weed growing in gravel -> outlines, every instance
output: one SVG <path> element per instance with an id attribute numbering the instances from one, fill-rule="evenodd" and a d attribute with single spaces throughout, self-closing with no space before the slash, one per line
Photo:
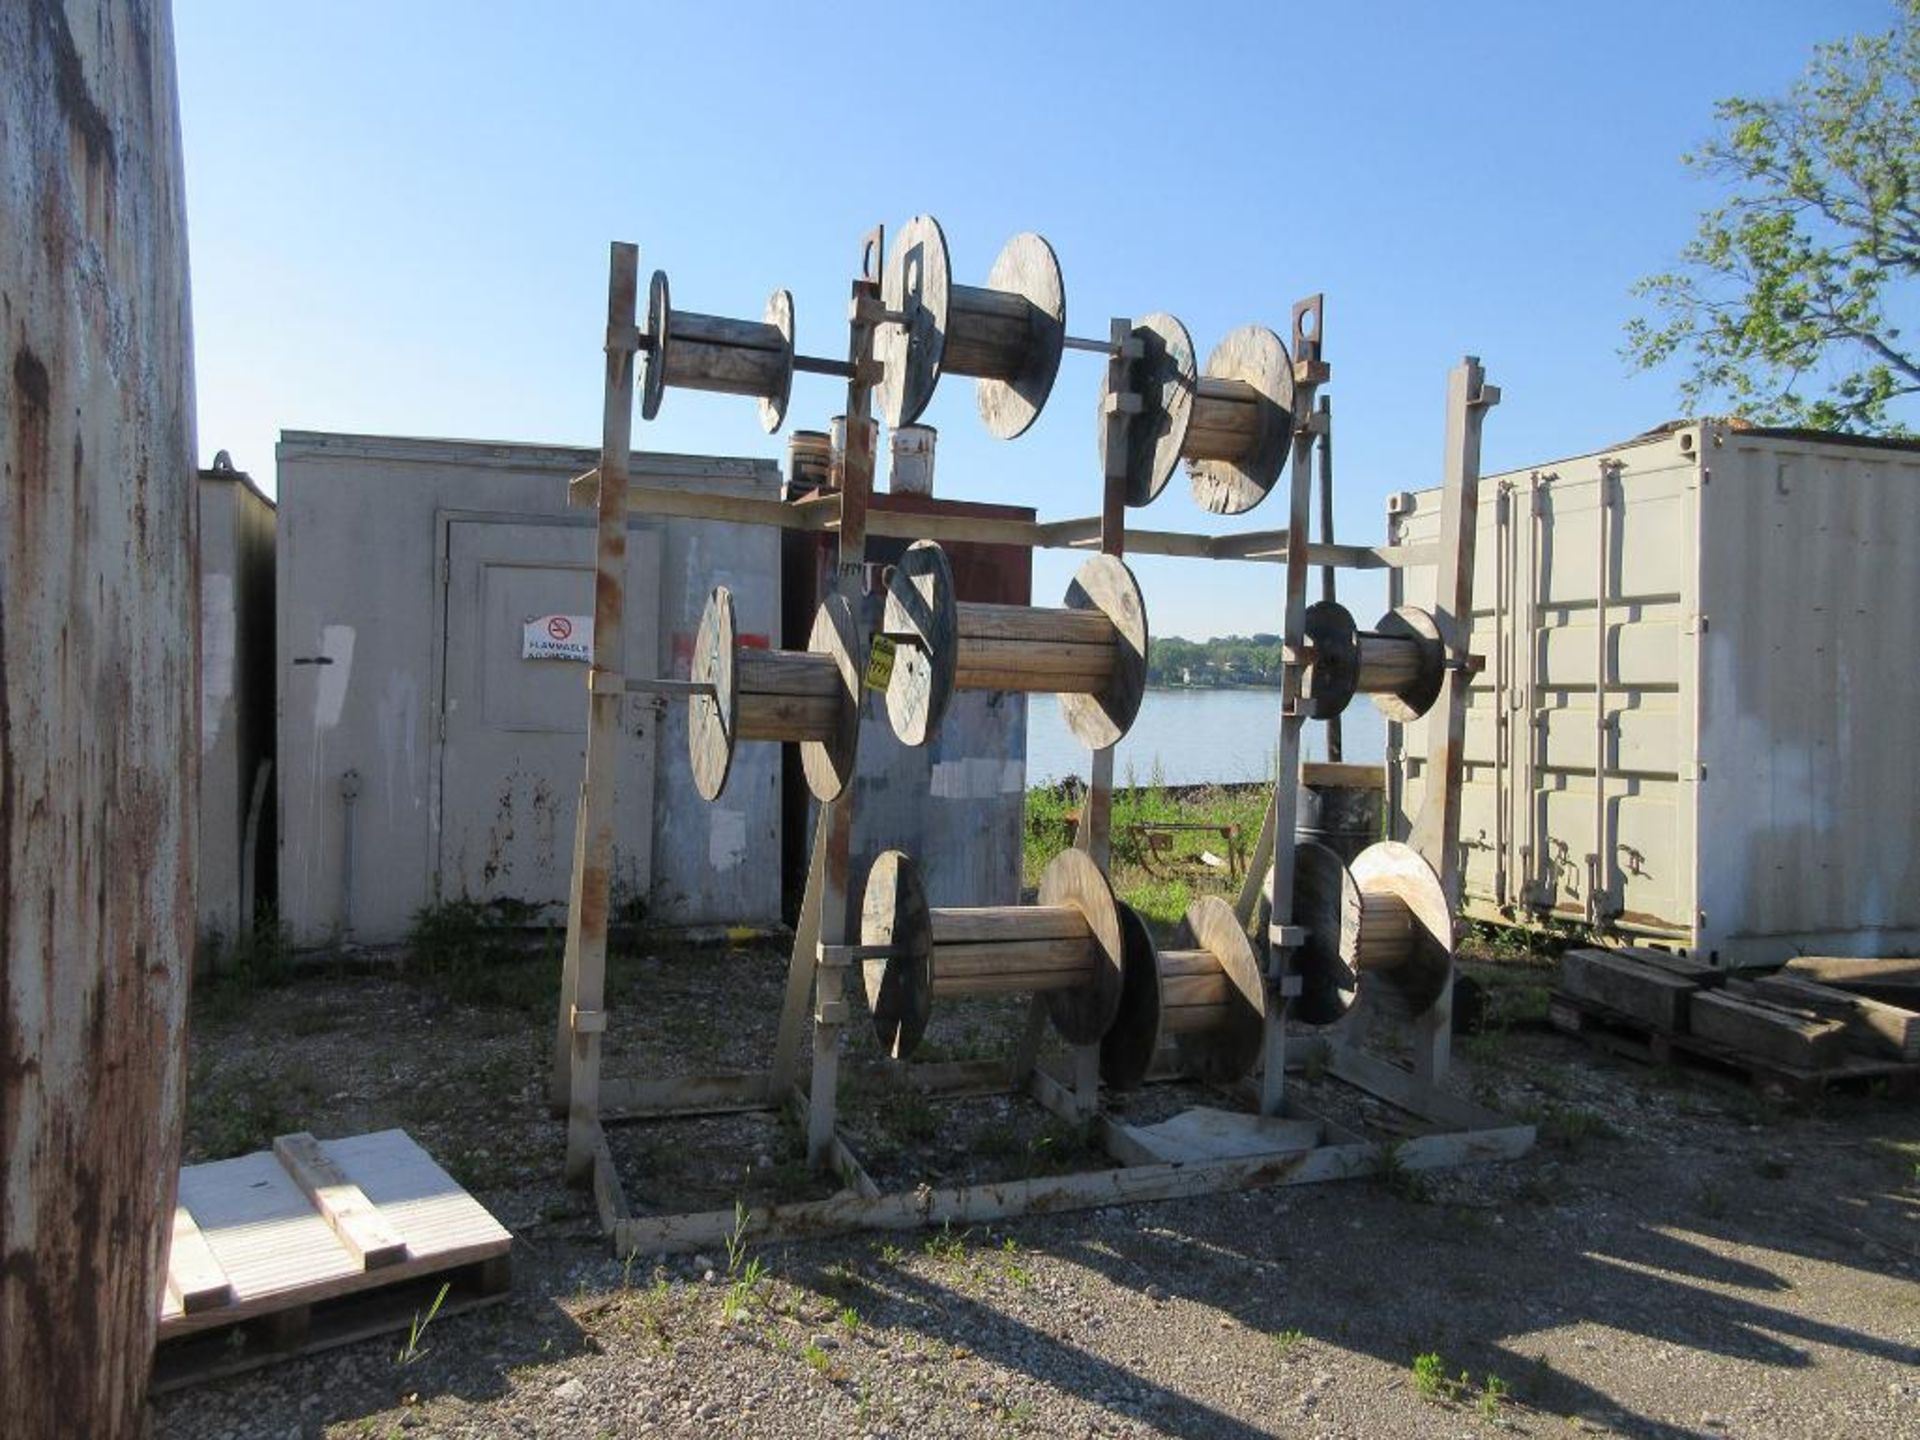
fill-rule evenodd
<path id="1" fill-rule="evenodd" d="M 1432 1195 L 1431 1181 L 1424 1172 L 1411 1169 L 1404 1162 L 1398 1145 L 1382 1145 L 1381 1150 L 1380 1167 L 1378 1174 L 1382 1184 L 1397 1198 L 1410 1203 L 1428 1204 Z"/>
<path id="2" fill-rule="evenodd" d="M 270 1073 L 255 1065 L 240 1065 L 222 1070 L 203 1062 L 188 1089 L 188 1143 L 206 1160 L 225 1159 L 270 1147 L 275 1137 L 302 1128 L 304 1112 L 316 1097 L 319 1087 L 311 1070 L 302 1064 L 282 1065 Z"/>
<path id="3" fill-rule="evenodd" d="M 1510 1388 L 1497 1376 L 1488 1373 L 1477 1405 L 1482 1417 L 1490 1421 L 1498 1417 L 1502 1404 L 1510 1397 Z"/>
<path id="4" fill-rule="evenodd" d="M 1290 1357 L 1298 1351 L 1306 1339 L 1304 1332 L 1296 1327 L 1276 1333 L 1270 1337 L 1273 1344 L 1282 1357 Z"/>
<path id="5" fill-rule="evenodd" d="M 1443 1360 L 1436 1352 L 1426 1352 L 1415 1357 L 1412 1366 L 1413 1385 L 1424 1400 L 1437 1401 L 1443 1397 L 1448 1381 Z"/>
<path id="6" fill-rule="evenodd" d="M 929 1236 L 924 1243 L 925 1254 L 936 1260 L 949 1263 L 959 1263 L 966 1259 L 966 1239 L 970 1231 L 957 1235 L 952 1231 L 951 1222 L 946 1222 L 938 1233 Z"/>
<path id="7" fill-rule="evenodd" d="M 1011 1237 L 1004 1237 L 1001 1247 L 1001 1259 L 1002 1273 L 1008 1282 L 1021 1289 L 1030 1288 L 1034 1282 L 1033 1272 L 1016 1259 L 1020 1251 L 1017 1242 Z"/>
<path id="8" fill-rule="evenodd" d="M 736 1200 L 734 1207 L 734 1221 L 732 1230 L 724 1239 L 727 1258 L 727 1272 L 730 1277 L 738 1271 L 746 1255 L 746 1237 L 750 1218 L 744 1202 Z"/>
<path id="9" fill-rule="evenodd" d="M 823 1376 L 827 1375 L 831 1368 L 831 1361 L 827 1351 L 810 1340 L 801 1350 L 801 1356 L 807 1365 Z"/>
<path id="10" fill-rule="evenodd" d="M 1536 1126 L 1538 1138 L 1542 1143 L 1570 1150 L 1579 1150 L 1589 1140 L 1614 1138 L 1618 1133 L 1600 1112 L 1552 1102 L 1541 1106 L 1526 1107 L 1520 1113 L 1523 1120 Z"/>
<path id="11" fill-rule="evenodd" d="M 877 1252 L 879 1259 L 884 1263 L 890 1265 L 897 1265 L 905 1258 L 903 1250 L 897 1245 L 891 1242 L 885 1242 L 878 1247 Z"/>
<path id="12" fill-rule="evenodd" d="M 450 1282 L 443 1282 L 431 1306 L 423 1319 L 416 1311 L 407 1342 L 396 1358 L 396 1363 L 402 1365 L 414 1363 L 426 1353 L 421 1347 L 420 1343 L 427 1330 L 437 1315 L 450 1290 Z"/>
<path id="13" fill-rule="evenodd" d="M 759 1257 L 749 1259 L 730 1284 L 722 1300 L 722 1313 L 725 1320 L 731 1323 L 746 1313 L 758 1296 L 759 1291 L 767 1276 L 766 1267 Z"/>
<path id="14" fill-rule="evenodd" d="M 858 1312 L 850 1303 L 839 1307 L 836 1318 L 841 1327 L 850 1335 L 857 1333 L 862 1322 Z"/>
<path id="15" fill-rule="evenodd" d="M 530 949 L 525 926 L 538 915 L 534 908 L 513 900 L 481 901 L 464 898 L 427 905 L 415 913 L 407 939 L 407 975 L 432 984 L 458 1003 L 532 1010 L 548 1009 L 559 975 L 552 956 Z"/>

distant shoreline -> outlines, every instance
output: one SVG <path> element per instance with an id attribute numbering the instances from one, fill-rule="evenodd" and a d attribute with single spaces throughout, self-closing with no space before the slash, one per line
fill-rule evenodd
<path id="1" fill-rule="evenodd" d="M 1278 694 L 1281 688 L 1278 684 L 1254 683 L 1237 684 L 1231 683 L 1196 683 L 1150 682 L 1146 689 L 1161 691 L 1216 692 L 1230 692 L 1249 691 Z"/>

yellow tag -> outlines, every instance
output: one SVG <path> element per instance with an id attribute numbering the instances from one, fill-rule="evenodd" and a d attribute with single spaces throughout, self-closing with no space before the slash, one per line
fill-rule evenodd
<path id="1" fill-rule="evenodd" d="M 876 635 L 873 639 L 864 679 L 865 686 L 870 690 L 883 691 L 887 688 L 893 669 L 896 645 L 893 640 L 883 635 Z"/>

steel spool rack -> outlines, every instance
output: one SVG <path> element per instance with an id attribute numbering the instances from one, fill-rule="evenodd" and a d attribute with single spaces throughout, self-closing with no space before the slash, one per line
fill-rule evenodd
<path id="1" fill-rule="evenodd" d="M 892 238 L 870 231 L 850 290 L 845 361 L 796 353 L 791 293 L 777 290 L 756 322 L 675 310 L 665 273 L 655 272 L 640 322 L 638 247 L 611 246 L 601 463 L 572 483 L 571 501 L 597 510 L 595 645 L 550 1100 L 567 1121 L 566 1177 L 593 1190 L 600 1219 L 618 1254 L 712 1245 L 736 1226 L 731 1210 L 633 1215 L 606 1139 L 606 1123 L 785 1108 L 802 1121 L 809 1163 L 840 1179 L 831 1198 L 757 1207 L 747 1221 L 756 1236 L 989 1221 L 1010 1215 L 1506 1158 L 1525 1152 L 1534 1133 L 1440 1088 L 1448 1066 L 1463 733 L 1473 659 L 1459 645 L 1471 596 L 1481 421 L 1499 395 L 1469 358 L 1448 379 L 1442 536 L 1437 548 L 1310 544 L 1311 458 L 1331 432 L 1319 295 L 1293 306 L 1291 340 L 1252 324 L 1225 337 L 1201 367 L 1185 325 L 1167 313 L 1111 321 L 1105 339 L 1067 334 L 1062 270 L 1050 244 L 1030 233 L 1007 242 L 981 287 L 954 282 L 945 233 L 922 215 Z M 628 695 L 684 700 L 697 791 L 719 796 L 737 743 L 797 743 L 818 813 L 773 1052 L 764 1070 L 667 1078 L 602 1076 L 616 757 Z M 1273 796 L 1237 906 L 1211 896 L 1191 906 L 1174 944 L 1164 948 L 1110 886 L 1113 749 L 1142 708 L 1148 610 L 1125 560 L 1129 552 L 1282 566 L 1284 669 Z M 953 692 L 972 688 L 1055 694 L 1093 761 L 1075 847 L 1054 858 L 1031 905 L 931 907 L 911 856 L 889 851 L 855 874 L 851 786 L 862 725 L 886 723 L 910 746 L 934 736 Z M 1101 357 L 1099 514 L 1052 522 L 872 510 L 877 404 L 893 426 L 914 422 L 945 375 L 975 378 L 981 420 L 1001 439 L 1021 435 L 1048 402 L 1068 351 Z M 710 595 L 686 678 L 626 676 L 601 657 L 622 655 L 627 517 L 640 512 L 830 533 L 838 561 L 804 651 L 742 648 L 724 586 Z M 1090 1129 L 1114 1164 L 1070 1175 L 883 1193 L 836 1123 L 842 1038 L 862 1006 L 896 1081 L 934 1097 L 1009 1091 Z M 634 401 L 651 420 L 674 387 L 753 397 L 769 433 L 784 423 L 796 372 L 845 382 L 845 443 L 831 454 L 829 491 L 797 502 L 641 487 L 629 479 Z M 1274 843 L 1294 833 L 1304 723 L 1336 717 L 1358 693 L 1430 731 L 1433 781 L 1408 841 L 1374 844 L 1350 866 L 1319 845 Z M 958 600 L 941 541 L 1092 550 L 1059 607 L 971 604 Z M 941 1063 L 911 1059 L 933 1011 L 949 997 L 1030 995 L 1029 1020 L 1003 1059 Z M 1306 603 L 1309 567 L 1393 568 L 1437 565 L 1437 609 L 1394 611 L 1366 632 L 1335 602 Z M 1314 1051 L 1329 1073 L 1409 1113 L 1430 1130 L 1388 1148 L 1305 1108 L 1286 1080 Z M 1286 528 L 1221 536 L 1127 527 L 1127 511 L 1155 501 L 1184 460 L 1196 504 L 1212 514 L 1243 514 L 1283 487 Z M 1130 1125 L 1108 1112 L 1102 1097 L 1164 1077 L 1202 1080 L 1220 1102 L 1195 1124 Z M 890 576 L 879 631 L 862 636 L 857 622 L 870 536 L 914 540 Z M 1395 1017 L 1413 1038 L 1411 1066 L 1365 1048 L 1376 1016 Z M 864 679 L 875 644 L 892 653 L 883 699 L 869 704 Z M 1071 1049 L 1063 1069 L 1038 1059 L 1049 1025 Z"/>

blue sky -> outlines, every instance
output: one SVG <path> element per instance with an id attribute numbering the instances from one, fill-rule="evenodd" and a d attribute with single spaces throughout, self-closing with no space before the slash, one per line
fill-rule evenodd
<path id="1" fill-rule="evenodd" d="M 1675 414 L 1674 376 L 1629 376 L 1618 352 L 1632 280 L 1671 261 L 1713 193 L 1678 158 L 1708 133 L 1715 98 L 1784 91 L 1817 41 L 1890 24 L 1886 0 L 1551 3 L 1146 6 L 484 5 L 176 0 L 175 19 L 186 150 L 201 456 L 223 447 L 270 488 L 273 440 L 282 427 L 597 444 L 607 241 L 638 240 L 644 271 L 666 268 L 680 307 L 756 318 L 771 289 L 794 291 L 802 349 L 843 356 L 845 298 L 863 233 L 928 211 L 946 228 L 957 279 L 980 284 L 1005 238 L 1027 228 L 1048 236 L 1062 259 L 1072 333 L 1104 335 L 1107 317 L 1167 309 L 1184 319 L 1203 354 L 1230 329 L 1257 320 L 1285 332 L 1294 299 L 1324 290 L 1337 431 L 1339 537 L 1376 540 L 1387 494 L 1436 480 L 1446 371 L 1463 353 L 1479 353 L 1505 397 L 1486 427 L 1487 466 L 1501 469 L 1602 447 Z M 942 430 L 937 486 L 947 496 L 1034 504 L 1049 518 L 1097 510 L 1096 357 L 1068 355 L 1050 406 L 1023 439 L 994 441 L 975 418 L 971 381 L 948 379 L 924 418 Z M 1140 559 L 1155 633 L 1195 636 L 1278 629 L 1278 568 Z M 762 434 L 751 402 L 675 391 L 635 442 L 646 449 L 781 456 L 785 437 Z M 1228 525 L 1201 514 L 1179 479 L 1132 523 L 1165 530 L 1282 526 L 1278 499 Z M 832 380 L 798 377 L 789 423 L 820 428 L 844 394 Z M 1054 554 L 1036 561 L 1036 599 L 1049 602 L 1078 561 Z"/>

